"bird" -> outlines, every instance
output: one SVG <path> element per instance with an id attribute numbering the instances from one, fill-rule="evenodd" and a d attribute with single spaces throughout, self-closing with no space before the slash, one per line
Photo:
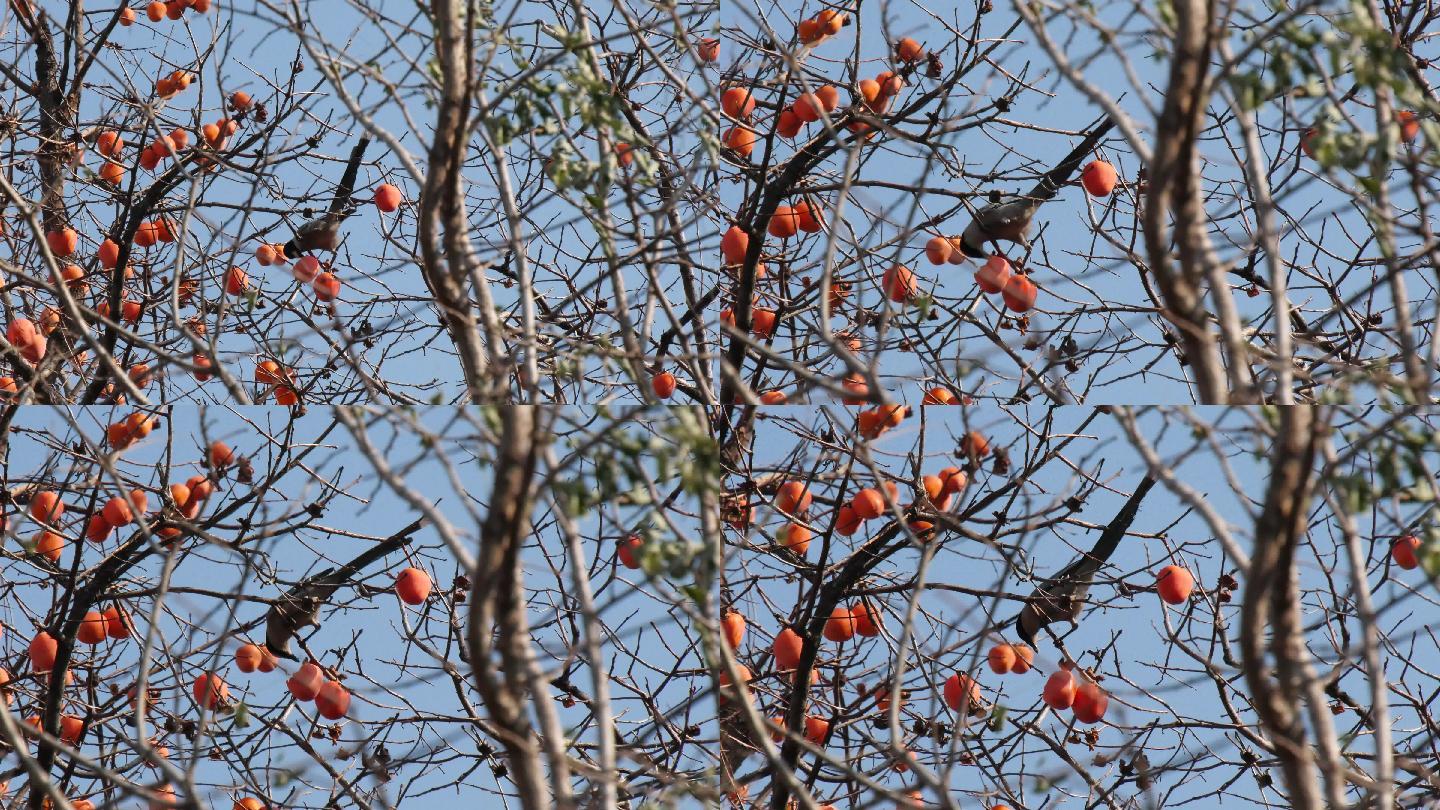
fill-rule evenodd
<path id="1" fill-rule="evenodd" d="M 363 568 L 409 543 L 413 534 L 420 529 L 425 522 L 422 517 L 359 555 L 341 567 L 328 569 L 305 579 L 273 602 L 266 614 L 265 646 L 274 655 L 291 660 L 298 660 L 290 650 L 290 640 L 302 627 L 319 625 L 318 614 L 320 609 L 338 589 L 347 583 Z"/>
<path id="2" fill-rule="evenodd" d="M 1041 585 L 1026 601 L 1025 605 L 1013 621 L 1021 638 L 1033 646 L 1037 632 L 1052 622 L 1064 619 L 1076 624 L 1095 575 L 1113 553 L 1128 531 L 1142 501 L 1155 483 L 1155 479 L 1148 475 L 1143 478 L 1118 514 L 1105 528 L 1093 548 Z"/>
<path id="3" fill-rule="evenodd" d="M 1035 214 L 1041 205 L 1058 194 L 1060 188 L 1070 181 L 1086 158 L 1113 127 L 1115 122 L 1107 114 L 1088 130 L 1080 144 L 1058 164 L 1044 175 L 1027 195 L 992 195 L 992 202 L 976 211 L 974 217 L 960 238 L 961 251 L 970 258 L 986 258 L 984 243 L 992 241 L 1003 240 L 1018 243 L 1028 248 L 1028 232 Z"/>
<path id="4" fill-rule="evenodd" d="M 356 206 L 352 197 L 359 166 L 369 142 L 369 138 L 361 137 L 352 149 L 346 169 L 328 210 L 319 217 L 303 224 L 296 229 L 293 236 L 283 247 L 284 255 L 291 260 L 298 259 L 306 252 L 316 250 L 334 250 L 339 244 L 339 228 L 346 218 L 355 212 Z"/>

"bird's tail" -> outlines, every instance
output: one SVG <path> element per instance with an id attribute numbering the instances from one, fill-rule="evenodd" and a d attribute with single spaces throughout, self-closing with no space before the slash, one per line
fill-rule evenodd
<path id="1" fill-rule="evenodd" d="M 326 583 L 337 587 L 352 579 L 356 574 L 369 565 L 409 543 L 413 534 L 421 528 L 425 521 L 421 518 L 363 552 L 346 564 L 323 577 Z"/>
<path id="2" fill-rule="evenodd" d="M 351 205 L 352 198 L 359 167 L 369 143 L 368 137 L 361 136 L 353 148 L 330 210 L 331 215 L 337 214 Z"/>
<path id="3" fill-rule="evenodd" d="M 1037 204 L 1054 197 L 1059 191 L 1075 174 L 1100 141 L 1107 135 L 1114 125 L 1114 121 L 1106 114 L 1089 129 L 1079 145 L 1051 170 L 1045 174 L 1030 193 L 1030 198 Z"/>
<path id="4" fill-rule="evenodd" d="M 1155 478 L 1147 474 L 1137 486 L 1135 490 L 1115 518 L 1107 525 L 1098 541 L 1089 554 L 1089 558 L 1099 564 L 1107 561 L 1128 531 L 1138 511 L 1141 502 L 1156 482 Z"/>

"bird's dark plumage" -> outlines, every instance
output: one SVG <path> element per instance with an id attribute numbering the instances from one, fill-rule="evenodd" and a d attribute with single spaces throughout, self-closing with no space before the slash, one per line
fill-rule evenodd
<path id="1" fill-rule="evenodd" d="M 266 615 L 265 647 L 274 655 L 293 660 L 297 659 L 289 649 L 290 640 L 302 626 L 318 625 L 318 611 L 334 593 L 365 567 L 409 543 L 413 534 L 421 528 L 425 519 L 420 519 L 375 545 L 341 567 L 328 569 L 304 580 L 272 603 Z"/>
<path id="2" fill-rule="evenodd" d="M 1051 622 L 1062 619 L 1077 620 L 1095 575 L 1114 552 L 1128 531 L 1136 515 L 1141 502 L 1156 482 L 1148 474 L 1140 483 L 1117 515 L 1105 528 L 1093 548 L 1046 582 L 1033 593 L 1014 621 L 1019 635 L 1027 642 L 1034 646 L 1036 634 Z"/>
<path id="3" fill-rule="evenodd" d="M 338 246 L 340 225 L 356 210 L 353 193 L 359 167 L 369 142 L 368 138 L 362 136 L 352 149 L 346 168 L 329 209 L 320 217 L 305 223 L 295 230 L 295 235 L 284 246 L 284 255 L 293 260 L 312 250 L 333 250 Z"/>
<path id="4" fill-rule="evenodd" d="M 978 210 L 961 237 L 961 252 L 972 258 L 985 258 L 984 243 L 1000 240 L 1029 244 L 1027 234 L 1033 218 L 1040 205 L 1057 195 L 1060 189 L 1071 180 L 1098 144 L 1114 126 L 1114 121 L 1107 115 L 1095 124 L 1076 147 L 1059 163 L 1044 175 L 1027 195 L 1009 195 Z"/>

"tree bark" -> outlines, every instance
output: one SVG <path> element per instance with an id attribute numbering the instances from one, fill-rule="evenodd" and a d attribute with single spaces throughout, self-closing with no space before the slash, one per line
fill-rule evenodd
<path id="1" fill-rule="evenodd" d="M 1305 652 L 1300 617 L 1296 551 L 1307 529 L 1308 505 L 1312 494 L 1318 427 L 1324 423 L 1319 409 L 1304 407 L 1279 408 L 1279 427 L 1272 453 L 1271 473 L 1263 508 L 1257 520 L 1253 554 L 1241 611 L 1241 644 L 1244 671 L 1263 730 L 1272 741 L 1288 791 L 1289 805 L 1296 809 L 1324 807 L 1317 775 L 1315 752 L 1307 741 L 1300 705 L 1301 695 L 1308 692 L 1303 675 Z M 1266 660 L 1267 628 L 1270 654 L 1274 656 L 1274 669 Z"/>

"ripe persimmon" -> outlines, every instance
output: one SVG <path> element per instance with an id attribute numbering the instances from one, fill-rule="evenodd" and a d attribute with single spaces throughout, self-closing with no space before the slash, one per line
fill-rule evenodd
<path id="1" fill-rule="evenodd" d="M 807 716 L 805 719 L 805 737 L 812 743 L 818 746 L 823 744 L 829 733 L 830 727 L 830 722 L 815 716 Z"/>
<path id="2" fill-rule="evenodd" d="M 107 269 L 113 269 L 118 262 L 119 256 L 119 245 L 107 237 L 102 242 L 97 252 L 99 258 L 102 266 Z"/>
<path id="3" fill-rule="evenodd" d="M 1108 706 L 1108 695 L 1099 685 L 1093 682 L 1087 682 L 1076 690 L 1072 708 L 1074 712 L 1076 719 L 1083 723 L 1092 724 L 1100 721 L 1103 717 Z"/>
<path id="4" fill-rule="evenodd" d="M 860 600 L 851 605 L 851 610 L 856 634 L 865 637 L 875 637 L 879 635 L 883 622 L 879 611 L 870 603 L 864 600 Z"/>
<path id="5" fill-rule="evenodd" d="M 28 653 L 34 673 L 48 673 L 53 669 L 58 649 L 58 642 L 47 631 L 40 631 L 33 638 L 28 647 Z"/>
<path id="6" fill-rule="evenodd" d="M 927 390 L 922 399 L 922 405 L 959 405 L 958 399 L 950 390 L 940 387 L 936 387 Z"/>
<path id="7" fill-rule="evenodd" d="M 794 110 L 786 108 L 775 119 L 776 133 L 787 139 L 793 139 L 797 137 L 803 127 L 804 123 Z"/>
<path id="8" fill-rule="evenodd" d="M 1192 591 L 1194 583 L 1193 576 L 1185 568 L 1174 565 L 1170 565 L 1161 569 L 1157 576 L 1157 589 L 1162 599 L 1169 604 L 1182 604 L 1188 600 Z"/>
<path id="9" fill-rule="evenodd" d="M 228 699 L 228 687 L 222 678 L 216 672 L 203 674 L 196 679 L 192 687 L 192 692 L 197 703 L 202 707 L 208 709 L 213 709 Z"/>
<path id="10" fill-rule="evenodd" d="M 321 688 L 324 681 L 324 674 L 318 665 L 312 661 L 306 661 L 293 676 L 287 679 L 287 688 L 296 699 L 303 701 L 314 700 Z"/>
<path id="11" fill-rule="evenodd" d="M 991 648 L 987 656 L 989 668 L 997 674 L 1005 674 L 1010 672 L 1016 661 L 1016 654 L 1010 644 L 1000 644 Z"/>
<path id="12" fill-rule="evenodd" d="M 774 334 L 777 320 L 777 316 L 774 311 L 762 308 L 754 308 L 751 314 L 751 334 L 761 338 L 768 338 Z"/>
<path id="13" fill-rule="evenodd" d="M 663 372 L 652 377 L 651 384 L 652 389 L 656 396 L 662 399 L 669 399 L 674 393 L 676 389 L 677 383 L 675 376 L 669 372 Z"/>
<path id="14" fill-rule="evenodd" d="M 896 264 L 884 273 L 882 285 L 886 295 L 893 301 L 898 302 L 905 302 L 911 299 L 917 291 L 916 282 L 913 272 L 907 267 Z"/>
<path id="15" fill-rule="evenodd" d="M 227 272 L 225 279 L 225 289 L 228 295 L 237 296 L 242 294 L 249 288 L 249 281 L 247 273 L 241 267 L 231 267 Z"/>
<path id="16" fill-rule="evenodd" d="M 1401 129 L 1401 137 L 1404 142 L 1414 142 L 1420 131 L 1420 123 L 1417 113 L 1413 110 L 1401 110 L 1396 113 L 1396 117 Z"/>
<path id="17" fill-rule="evenodd" d="M 722 110 L 725 115 L 735 119 L 743 119 L 748 118 L 755 108 L 756 102 L 749 90 L 742 87 L 732 87 L 722 92 L 721 101 Z"/>
<path id="18" fill-rule="evenodd" d="M 823 222 L 819 211 L 807 201 L 801 200 L 794 204 L 793 209 L 799 230 L 808 233 L 816 233 L 822 230 Z"/>
<path id="19" fill-rule="evenodd" d="M 851 502 L 851 506 L 856 516 L 862 520 L 868 520 L 880 517 L 885 511 L 885 502 L 884 497 L 879 490 L 872 488 L 864 488 L 856 493 Z"/>
<path id="20" fill-rule="evenodd" d="M 96 514 L 90 516 L 87 522 L 85 533 L 86 539 L 97 543 L 105 541 L 111 534 L 112 528 L 104 518 L 102 514 Z"/>
<path id="21" fill-rule="evenodd" d="M 813 497 L 804 483 L 797 481 L 787 481 L 776 490 L 775 506 L 777 510 L 788 515 L 795 515 L 804 514 L 809 508 L 813 501 Z"/>
<path id="22" fill-rule="evenodd" d="M 736 669 L 740 676 L 740 682 L 748 684 L 754 677 L 752 672 L 746 665 L 736 663 Z M 733 683 L 727 669 L 721 668 L 718 675 L 718 683 L 722 686 L 727 686 Z"/>
<path id="23" fill-rule="evenodd" d="M 1002 291 L 1009 280 L 1012 272 L 1009 262 L 1002 256 L 995 255 L 990 257 L 976 272 L 975 277 L 977 284 L 985 293 L 994 294 Z"/>
<path id="24" fill-rule="evenodd" d="M 977 458 L 983 458 L 989 455 L 991 450 L 989 441 L 983 435 L 976 431 L 969 431 L 961 438 L 960 449 L 963 454 Z"/>
<path id="25" fill-rule="evenodd" d="M 852 611 L 849 607 L 841 605 L 834 608 L 824 626 L 823 635 L 827 640 L 839 642 L 848 641 L 855 635 L 856 625 Z"/>
<path id="26" fill-rule="evenodd" d="M 923 50 L 920 44 L 912 38 L 906 37 L 898 41 L 896 45 L 896 56 L 900 61 L 908 63 L 918 61 L 923 55 Z"/>
<path id="27" fill-rule="evenodd" d="M 248 111 L 252 105 L 251 95 L 244 91 L 236 91 L 231 95 L 229 103 L 231 108 L 237 111 Z"/>
<path id="28" fill-rule="evenodd" d="M 950 240 L 941 236 L 936 236 L 928 240 L 925 247 L 926 258 L 933 265 L 943 265 L 949 261 L 953 248 Z"/>
<path id="29" fill-rule="evenodd" d="M 744 260 L 749 244 L 749 234 L 737 226 L 731 226 L 722 237 L 721 247 L 723 256 L 726 264 L 741 264 Z"/>
<path id="30" fill-rule="evenodd" d="M 622 564 L 633 570 L 640 568 L 640 560 L 639 556 L 643 542 L 638 535 L 630 535 L 621 541 L 617 555 Z"/>
<path id="31" fill-rule="evenodd" d="M 1027 645 L 1023 644 L 1014 644 L 1010 645 L 1016 656 L 1015 661 L 1011 667 L 1010 672 L 1016 674 L 1023 674 L 1027 672 L 1032 668 L 1035 654 L 1035 651 Z"/>
<path id="32" fill-rule="evenodd" d="M 1117 174 L 1112 164 L 1102 160 L 1095 160 L 1086 165 L 1081 174 L 1081 180 L 1084 187 L 1091 196 L 1100 197 L 1105 197 L 1111 194 L 1116 184 Z"/>
<path id="33" fill-rule="evenodd" d="M 326 681 L 315 697 L 317 711 L 325 718 L 331 720 L 337 720 L 346 716 L 350 701 L 350 694 L 344 686 L 336 681 Z"/>
<path id="34" fill-rule="evenodd" d="M 1421 544 L 1419 538 L 1413 535 L 1407 534 L 1396 539 L 1391 548 L 1391 556 L 1396 565 L 1405 570 L 1414 570 L 1418 565 L 1418 559 L 1416 553 Z"/>
<path id="35" fill-rule="evenodd" d="M 397 575 L 396 586 L 396 591 L 402 601 L 411 605 L 419 605 L 424 603 L 430 595 L 433 585 L 431 578 L 424 570 L 413 567 L 407 567 Z"/>
<path id="36" fill-rule="evenodd" d="M 785 627 L 777 634 L 772 644 L 772 650 L 777 668 L 781 670 L 789 670 L 797 667 L 801 656 L 803 645 L 803 638 L 791 628 Z"/>
<path id="37" fill-rule="evenodd" d="M 51 491 L 43 491 L 33 494 L 28 507 L 28 514 L 37 522 L 41 524 L 50 524 L 58 521 L 65 511 L 65 506 L 57 492 Z"/>
<path id="38" fill-rule="evenodd" d="M 708 63 L 717 61 L 719 54 L 720 42 L 718 38 L 703 38 L 697 47 L 698 56 L 702 62 Z"/>
<path id="39" fill-rule="evenodd" d="M 820 29 L 821 33 L 827 36 L 837 35 L 846 22 L 846 15 L 834 9 L 827 8 L 822 10 L 816 15 L 815 20 Z"/>
<path id="40" fill-rule="evenodd" d="M 380 211 L 388 213 L 396 211 L 403 200 L 401 192 L 396 186 L 387 183 L 379 185 L 376 189 L 374 200 L 376 206 Z"/>
<path id="41" fill-rule="evenodd" d="M 58 563 L 62 555 L 65 544 L 64 536 L 46 529 L 36 533 L 33 539 L 36 553 L 51 560 L 52 563 Z"/>
<path id="42" fill-rule="evenodd" d="M 812 44 L 816 43 L 822 39 L 824 35 L 818 22 L 813 18 L 806 18 L 797 23 L 797 39 L 803 44 Z"/>
<path id="43" fill-rule="evenodd" d="M 99 611 L 91 610 L 86 613 L 79 626 L 76 637 L 80 642 L 92 645 L 98 644 L 107 638 L 107 625 L 103 614 Z"/>
<path id="44" fill-rule="evenodd" d="M 71 745 L 77 744 L 82 734 L 84 723 L 82 719 L 73 715 L 62 714 L 59 719 L 59 736 L 61 740 Z"/>
<path id="45" fill-rule="evenodd" d="M 298 259 L 292 269 L 292 276 L 301 283 L 309 283 L 315 279 L 321 271 L 321 264 L 318 258 L 311 255 L 305 255 Z"/>
<path id="46" fill-rule="evenodd" d="M 134 521 L 134 516 L 130 501 L 121 497 L 115 497 L 108 500 L 103 509 L 102 515 L 108 524 L 115 528 L 128 525 Z"/>
<path id="47" fill-rule="evenodd" d="M 948 706 L 953 710 L 967 712 L 981 704 L 982 698 L 979 686 L 970 676 L 960 673 L 954 673 L 944 684 L 944 698 Z"/>
<path id="48" fill-rule="evenodd" d="M 257 645 L 246 643 L 235 650 L 234 659 L 237 667 L 241 672 L 248 673 L 256 671 L 262 660 L 261 650 Z"/>
<path id="49" fill-rule="evenodd" d="M 1034 306 L 1039 290 L 1027 275 L 1012 275 L 1007 281 L 1002 291 L 1004 303 L 1010 310 L 1020 313 L 1028 312 Z"/>
<path id="50" fill-rule="evenodd" d="M 107 634 L 113 639 L 122 639 L 129 638 L 133 632 L 128 614 L 121 608 L 117 606 L 112 606 L 103 611 L 106 622 Z"/>
<path id="51" fill-rule="evenodd" d="M 1058 669 L 1048 677 L 1042 693 L 1042 699 L 1048 707 L 1058 710 L 1068 709 L 1074 702 L 1077 690 L 1073 673 L 1064 669 Z"/>
<path id="52" fill-rule="evenodd" d="M 759 399 L 761 404 L 766 405 L 783 405 L 787 403 L 787 396 L 785 392 L 777 389 L 764 392 L 760 394 Z"/>
<path id="53" fill-rule="evenodd" d="M 748 126 L 740 125 L 729 129 L 725 134 L 723 140 L 726 146 L 743 157 L 749 157 L 752 153 L 755 145 L 759 138 L 758 134 Z"/>
<path id="54" fill-rule="evenodd" d="M 802 556 L 807 553 L 809 544 L 813 536 L 812 531 L 804 526 L 796 523 L 788 523 L 777 534 L 778 541 L 787 547 L 795 553 Z"/>
<path id="55" fill-rule="evenodd" d="M 65 227 L 59 230 L 46 232 L 46 241 L 51 251 L 56 257 L 65 258 L 73 255 L 77 247 L 79 237 L 73 228 Z"/>
<path id="56" fill-rule="evenodd" d="M 124 142 L 121 134 L 112 130 L 107 130 L 100 133 L 96 140 L 96 149 L 103 157 L 115 157 L 123 150 Z"/>
<path id="57" fill-rule="evenodd" d="M 731 649 L 739 649 L 746 633 L 746 620 L 743 614 L 734 610 L 728 610 L 723 615 L 720 622 L 722 631 Z"/>
<path id="58" fill-rule="evenodd" d="M 790 238 L 798 232 L 799 219 L 791 205 L 778 205 L 770 219 L 767 229 L 770 235 L 783 239 Z"/>
<path id="59" fill-rule="evenodd" d="M 333 273 L 326 271 L 318 274 L 311 282 L 312 289 L 318 301 L 329 302 L 336 300 L 340 293 L 342 286 L 341 282 Z"/>

